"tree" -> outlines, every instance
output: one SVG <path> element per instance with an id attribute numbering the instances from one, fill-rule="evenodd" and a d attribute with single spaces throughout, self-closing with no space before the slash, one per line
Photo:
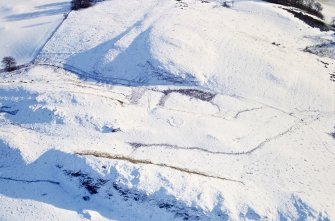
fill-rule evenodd
<path id="1" fill-rule="evenodd" d="M 9 72 L 12 71 L 16 69 L 16 64 L 17 64 L 15 59 L 13 57 L 9 56 L 5 57 L 2 60 L 2 65 L 4 66 L 4 70 Z"/>

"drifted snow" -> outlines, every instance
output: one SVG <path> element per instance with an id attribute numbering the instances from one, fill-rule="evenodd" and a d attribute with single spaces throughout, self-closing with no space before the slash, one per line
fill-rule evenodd
<path id="1" fill-rule="evenodd" d="M 305 47 L 334 40 L 334 33 L 311 28 L 276 5 L 255 1 L 237 1 L 231 9 L 221 7 L 218 2 L 203 3 L 192 0 L 181 3 L 170 0 L 134 0 L 128 1 L 114 0 L 97 3 L 94 7 L 71 13 L 39 54 L 34 65 L 12 73 L 2 74 L 0 88 L 0 185 L 0 202 L 5 206 L 0 208 L 0 220 L 15 220 L 25 215 L 28 220 L 87 220 L 276 220 L 283 219 L 296 220 L 335 219 L 335 177 L 335 140 L 333 136 L 335 115 L 334 84 L 330 79 L 330 74 L 335 71 L 334 60 L 304 52 Z M 91 193 L 87 181 L 98 186 L 96 195 Z"/>

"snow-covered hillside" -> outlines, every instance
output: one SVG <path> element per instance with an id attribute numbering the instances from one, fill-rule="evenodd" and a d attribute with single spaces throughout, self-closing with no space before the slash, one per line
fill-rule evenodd
<path id="1" fill-rule="evenodd" d="M 45 42 L 52 34 L 60 23 L 63 21 L 64 17 L 69 11 L 69 0 L 0 0 L 0 34 L 1 38 L 0 45 L 0 58 L 7 56 L 14 56 L 17 60 L 19 64 L 30 62 L 37 54 Z"/>
<path id="2" fill-rule="evenodd" d="M 100 2 L 85 10 L 71 11 L 64 21 L 61 13 L 52 16 L 53 22 L 39 30 L 53 35 L 43 34 L 43 39 L 37 39 L 32 32 L 25 34 L 39 43 L 29 45 L 33 51 L 39 51 L 33 64 L 9 73 L 0 73 L 0 220 L 72 220 L 335 220 L 335 83 L 335 38 L 334 31 L 323 32 L 316 28 L 312 28 L 281 6 L 258 1 L 235 1 L 232 8 L 222 7 L 220 1 L 176 0 L 112 0 Z M 68 10 L 68 3 L 49 0 L 50 6 Z M 7 13 L 5 17 L 14 17 L 1 1 L 0 7 Z M 22 58 L 35 56 L 30 50 L 22 54 Z M 25 29 L 17 25 L 13 27 L 23 33 Z M 35 10 L 46 3 L 36 2 Z M 0 25 L 6 25 L 9 19 L 1 21 Z M 21 22 L 33 22 L 24 17 Z M 16 0 L 13 7 L 24 1 Z M 10 35 L 6 33 L 4 38 L 10 40 Z M 11 44 L 20 47 L 14 39 Z"/>
<path id="3" fill-rule="evenodd" d="M 334 106 L 330 104 L 333 98 L 329 92 L 335 87 L 329 80 L 329 71 L 319 59 L 330 64 L 334 61 L 326 58 L 318 59 L 302 51 L 306 47 L 334 40 L 333 32 L 321 33 L 317 28 L 311 28 L 286 11 L 268 3 L 248 1 L 235 2 L 233 9 L 221 7 L 216 3 L 201 3 L 201 1 L 187 1 L 183 4 L 175 1 L 133 1 L 126 4 L 121 0 L 101 3 L 87 10 L 72 13 L 39 56 L 40 63 L 63 65 L 81 70 L 101 79 L 119 83 L 141 85 L 179 84 L 188 85 L 199 85 L 212 90 L 231 95 L 247 96 L 254 99 L 260 98 L 268 103 L 283 107 L 309 109 L 334 110 Z M 85 16 L 91 14 L 96 16 Z"/>
<path id="4" fill-rule="evenodd" d="M 326 20 L 330 22 L 334 19 L 335 19 L 335 1 L 331 0 L 319 0 L 319 1 L 323 6 L 323 10 L 322 12 L 325 17 L 325 21 Z"/>

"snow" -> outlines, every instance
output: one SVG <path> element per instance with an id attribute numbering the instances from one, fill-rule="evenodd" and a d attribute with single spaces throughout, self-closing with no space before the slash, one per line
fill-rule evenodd
<path id="1" fill-rule="evenodd" d="M 334 40 L 334 32 L 322 32 L 318 29 L 311 28 L 277 5 L 256 1 L 236 1 L 233 8 L 222 8 L 217 0 L 207 3 L 191 0 L 179 2 L 170 0 L 101 1 L 89 9 L 70 12 L 67 19 L 55 30 L 61 19 L 60 13 L 47 33 L 55 32 L 41 49 L 42 40 L 36 45 L 30 45 L 36 50 L 41 50 L 33 64 L 11 73 L 2 73 L 0 77 L 0 203 L 0 220 L 20 220 L 23 216 L 28 220 L 250 220 L 335 220 L 335 141 L 334 137 L 335 103 L 334 83 L 329 76 L 335 71 L 335 63 L 331 56 L 323 57 L 303 51 L 307 47 Z M 23 54 L 32 58 L 37 54 L 28 52 Z M 67 3 L 57 2 L 65 8 Z"/>
<path id="2" fill-rule="evenodd" d="M 27 1 L 19 0 L 0 0 L 0 33 L 1 37 L 0 48 L 3 48 L 0 52 L 0 58 L 7 56 L 13 56 L 19 64 L 23 64 L 32 61 L 46 41 L 55 29 L 63 20 L 64 16 L 69 10 L 69 0 L 31 0 Z"/>
<path id="3" fill-rule="evenodd" d="M 325 17 L 325 20 L 329 22 L 331 22 L 335 17 L 335 2 L 331 0 L 320 0 L 318 1 L 322 4 L 323 8 L 322 13 Z"/>
<path id="4" fill-rule="evenodd" d="M 122 83 L 126 80 L 131 83 L 141 85 L 174 84 L 181 82 L 186 85 L 198 84 L 207 88 L 226 94 L 266 99 L 269 104 L 274 100 L 276 105 L 295 107 L 297 102 L 302 109 L 307 109 L 314 105 L 323 110 L 334 110 L 334 106 L 328 104 L 332 103 L 332 97 L 328 92 L 334 89 L 332 83 L 326 80 L 330 75 L 320 61 L 301 51 L 305 47 L 322 42 L 326 39 L 334 39 L 331 32 L 322 34 L 316 29 L 310 28 L 292 15 L 276 6 L 266 3 L 243 1 L 235 3 L 233 10 L 220 7 L 213 3 L 207 4 L 188 0 L 188 7 L 181 10 L 174 1 L 133 1 L 123 8 L 124 2 L 120 0 L 111 2 L 104 2 L 86 11 L 72 13 L 60 29 L 46 46 L 40 55 L 39 63 L 62 64 L 68 67 L 74 67 L 101 79 Z M 82 22 L 82 13 L 90 13 L 100 15 Z M 287 96 L 292 96 L 292 105 L 287 103 Z M 137 11 L 130 16 L 122 16 L 130 11 Z M 305 66 L 306 72 L 301 73 L 301 66 Z M 142 6 L 144 10 L 138 10 L 138 3 Z M 290 35 L 283 34 L 288 28 Z M 103 16 L 111 19 L 100 20 Z M 302 78 L 298 76 L 303 74 L 308 76 Z M 281 45 L 274 47 L 273 42 Z M 63 39 L 71 34 L 71 38 Z M 300 98 L 305 95 L 307 99 Z M 319 83 L 324 81 L 328 84 Z M 160 12 L 165 9 L 164 13 Z"/>

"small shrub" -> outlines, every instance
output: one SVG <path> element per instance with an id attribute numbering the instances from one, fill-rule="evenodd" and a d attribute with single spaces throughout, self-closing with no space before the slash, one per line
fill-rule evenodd
<path id="1" fill-rule="evenodd" d="M 6 56 L 8 57 L 4 57 L 2 60 L 2 64 L 4 68 L 4 70 L 9 72 L 15 70 L 16 68 L 16 63 L 17 65 L 15 58 L 14 58 L 10 56 Z"/>

